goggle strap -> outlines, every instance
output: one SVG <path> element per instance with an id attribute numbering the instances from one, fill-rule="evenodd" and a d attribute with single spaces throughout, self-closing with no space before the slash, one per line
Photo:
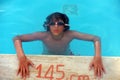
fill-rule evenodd
<path id="1" fill-rule="evenodd" d="M 69 24 L 65 24 L 65 26 L 69 26 Z"/>

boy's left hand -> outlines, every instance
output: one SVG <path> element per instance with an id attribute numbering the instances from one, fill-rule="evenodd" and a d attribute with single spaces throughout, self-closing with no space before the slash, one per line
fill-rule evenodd
<path id="1" fill-rule="evenodd" d="M 105 74 L 105 70 L 103 65 L 101 56 L 95 57 L 97 56 L 95 56 L 89 66 L 91 71 L 92 67 L 94 70 L 94 74 L 95 78 L 98 77 L 98 79 L 102 78 L 103 74 L 104 72 Z"/>

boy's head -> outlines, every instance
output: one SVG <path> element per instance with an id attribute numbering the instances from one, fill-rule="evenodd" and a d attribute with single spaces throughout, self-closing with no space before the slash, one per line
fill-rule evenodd
<path id="1" fill-rule="evenodd" d="M 46 20 L 43 25 L 46 30 L 49 31 L 50 31 L 50 27 L 51 25 L 55 25 L 56 23 L 56 21 L 58 26 L 64 25 L 62 26 L 64 26 L 64 31 L 70 30 L 69 29 L 69 19 L 66 14 L 61 13 L 57 12 L 54 12 L 56 13 L 53 13 L 48 16 L 47 16 Z"/>

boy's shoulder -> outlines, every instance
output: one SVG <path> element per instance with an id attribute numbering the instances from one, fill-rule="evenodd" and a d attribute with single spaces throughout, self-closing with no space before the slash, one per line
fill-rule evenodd
<path id="1" fill-rule="evenodd" d="M 40 31 L 32 33 L 41 38 L 44 38 L 48 36 L 50 34 L 46 31 Z"/>
<path id="2" fill-rule="evenodd" d="M 38 32 L 33 32 L 36 33 L 48 33 L 45 31 L 36 31 Z"/>
<path id="3" fill-rule="evenodd" d="M 66 33 L 67 36 L 73 36 L 71 37 L 78 35 L 85 34 L 83 33 L 78 31 L 72 30 L 68 30 Z"/>
<path id="4" fill-rule="evenodd" d="M 44 31 L 37 31 L 39 32 L 34 32 L 34 34 L 35 34 L 42 35 L 40 34 L 45 35 L 49 33 L 45 31 Z"/>
<path id="5" fill-rule="evenodd" d="M 68 33 L 77 32 L 73 30 L 67 30 L 69 31 L 65 31 Z"/>
<path id="6" fill-rule="evenodd" d="M 80 33 L 80 32 L 73 30 L 68 30 L 67 33 L 70 34 Z"/>

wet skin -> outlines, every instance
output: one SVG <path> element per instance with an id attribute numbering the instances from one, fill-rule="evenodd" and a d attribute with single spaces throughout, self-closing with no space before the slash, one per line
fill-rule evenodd
<path id="1" fill-rule="evenodd" d="M 105 73 L 105 70 L 102 63 L 100 47 L 100 41 L 99 37 L 93 35 L 81 33 L 82 32 L 71 31 L 73 30 L 68 30 L 64 32 L 63 29 L 64 31 L 64 26 L 62 25 L 58 25 L 56 21 L 55 25 L 50 25 L 49 28 L 50 26 L 50 31 L 41 32 L 37 32 L 30 34 L 23 35 L 17 36 L 14 38 L 14 42 L 17 53 L 17 54 L 19 61 L 19 65 L 18 74 L 21 74 L 22 78 L 26 78 L 26 76 L 29 76 L 29 72 L 28 68 L 30 65 L 34 67 L 33 63 L 26 57 L 22 48 L 22 42 L 34 41 L 37 40 L 42 41 L 44 46 L 43 45 L 44 49 L 44 50 L 42 54 L 61 55 L 71 55 L 71 52 L 69 48 L 69 44 L 73 39 L 84 40 L 94 42 L 95 51 L 95 55 L 91 63 L 90 62 L 90 66 L 91 70 L 93 67 L 94 69 L 95 76 L 100 77 L 102 77 L 103 73 L 104 71 Z"/>

